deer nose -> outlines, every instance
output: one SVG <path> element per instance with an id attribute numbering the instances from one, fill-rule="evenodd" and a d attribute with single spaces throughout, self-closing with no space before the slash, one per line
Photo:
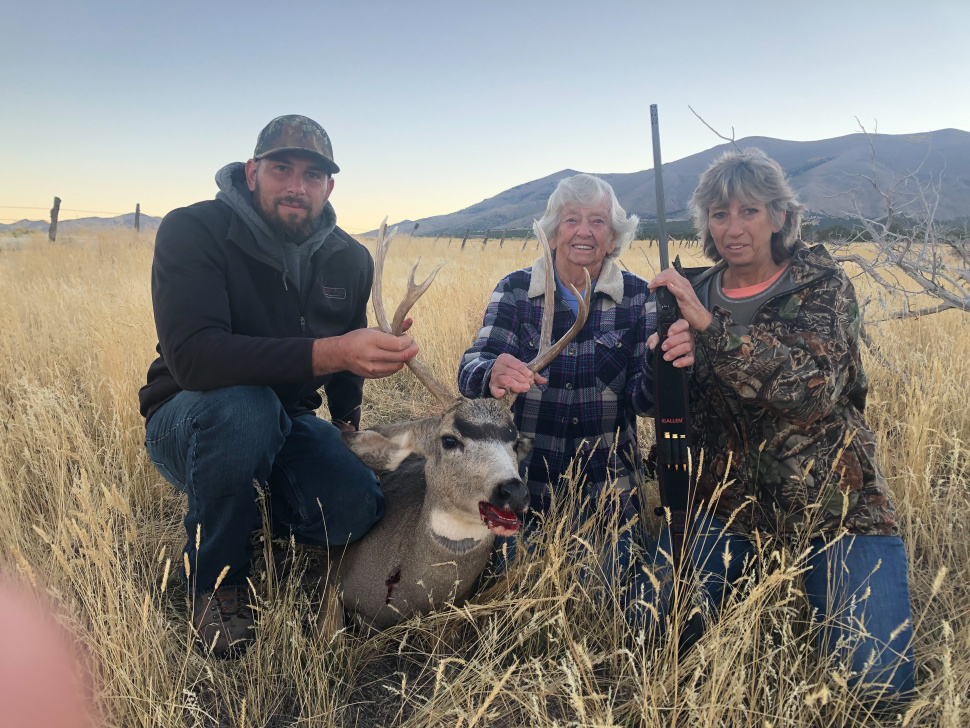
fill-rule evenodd
<path id="1" fill-rule="evenodd" d="M 496 504 L 505 506 L 520 514 L 525 508 L 529 501 L 528 491 L 521 479 L 517 478 L 511 478 L 502 482 L 497 485 L 493 494 L 493 499 Z"/>

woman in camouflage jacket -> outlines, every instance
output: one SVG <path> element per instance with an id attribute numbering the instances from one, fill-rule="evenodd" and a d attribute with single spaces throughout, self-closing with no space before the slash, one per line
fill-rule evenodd
<path id="1" fill-rule="evenodd" d="M 690 394 L 696 460 L 703 458 L 695 495 L 700 506 L 689 557 L 702 583 L 710 618 L 729 584 L 739 578 L 754 553 L 753 534 L 800 537 L 813 548 L 806 564 L 805 586 L 815 622 L 818 648 L 852 665 L 857 683 L 882 705 L 891 705 L 913 690 L 912 634 L 906 558 L 887 484 L 876 462 L 874 434 L 864 416 L 867 382 L 860 355 L 860 312 L 852 282 L 820 244 L 812 248 L 797 240 L 802 210 L 780 167 L 758 149 L 724 153 L 703 175 L 690 203 L 695 225 L 702 236 L 705 254 L 717 263 L 711 269 L 688 272 L 689 281 L 673 270 L 664 271 L 649 284 L 652 290 L 664 284 L 677 298 L 681 313 L 695 333 L 696 349 Z"/>

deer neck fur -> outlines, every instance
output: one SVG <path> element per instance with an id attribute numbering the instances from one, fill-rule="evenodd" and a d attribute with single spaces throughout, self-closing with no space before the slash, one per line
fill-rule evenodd
<path id="1" fill-rule="evenodd" d="M 493 534 L 479 518 L 469 518 L 464 514 L 457 514 L 441 508 L 430 508 L 425 520 L 427 529 L 434 541 L 449 551 L 458 554 L 467 553 L 487 540 L 490 544 L 494 539 Z M 426 503 L 425 508 L 429 509 Z"/>

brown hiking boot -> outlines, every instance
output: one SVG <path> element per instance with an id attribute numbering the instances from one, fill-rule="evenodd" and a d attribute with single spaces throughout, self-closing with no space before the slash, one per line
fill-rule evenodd
<path id="1" fill-rule="evenodd" d="M 208 653 L 209 649 L 214 657 L 221 659 L 241 656 L 255 639 L 254 627 L 255 621 L 252 608 L 249 603 L 247 586 L 224 586 L 212 592 L 200 593 L 195 596 L 193 623 L 198 639 Z"/>

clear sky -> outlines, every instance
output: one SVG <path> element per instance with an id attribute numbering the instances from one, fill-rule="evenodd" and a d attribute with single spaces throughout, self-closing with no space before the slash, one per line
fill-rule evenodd
<path id="1" fill-rule="evenodd" d="M 245 0 L 140 2 L 3 0 L 0 12 L 0 220 L 45 219 L 55 193 L 65 209 L 113 213 L 133 211 L 136 201 L 152 216 L 214 195 L 216 169 L 251 156 L 258 130 L 276 115 L 301 112 L 328 129 L 340 167 L 332 199 L 341 225 L 353 233 L 374 228 L 386 214 L 393 221 L 455 211 L 518 184 L 567 168 L 590 172 L 631 172 L 652 167 L 648 104 L 659 103 L 664 161 L 672 161 L 720 143 L 689 111 L 688 103 L 722 132 L 808 141 L 856 132 L 856 118 L 884 133 L 909 133 L 951 127 L 970 130 L 970 0 L 841 0 L 837 2 L 698 2 L 540 1 L 252 2 Z M 61 220 L 86 215 L 65 211 Z"/>

